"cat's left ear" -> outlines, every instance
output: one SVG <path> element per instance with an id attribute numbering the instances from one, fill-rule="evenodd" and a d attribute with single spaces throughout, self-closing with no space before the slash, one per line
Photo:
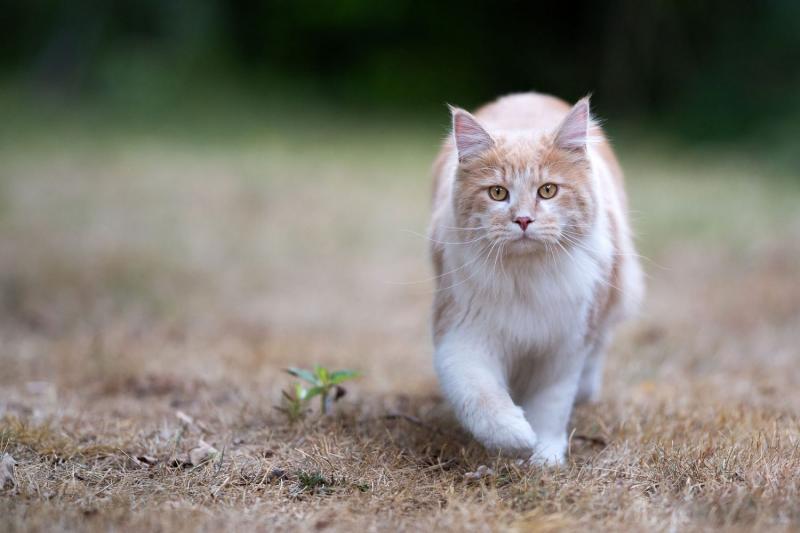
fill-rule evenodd
<path id="1" fill-rule="evenodd" d="M 577 102 L 572 108 L 557 130 L 554 142 L 556 147 L 560 148 L 567 151 L 581 152 L 585 151 L 589 138 L 589 130 L 591 121 L 589 97 L 587 96 Z"/>

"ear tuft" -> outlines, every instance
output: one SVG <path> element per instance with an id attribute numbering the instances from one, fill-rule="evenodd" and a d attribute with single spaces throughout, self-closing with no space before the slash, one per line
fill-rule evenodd
<path id="1" fill-rule="evenodd" d="M 559 148 L 569 151 L 584 151 L 589 141 L 589 133 L 591 118 L 589 97 L 587 96 L 578 101 L 572 108 L 559 127 L 555 136 L 555 145 Z"/>
<path id="2" fill-rule="evenodd" d="M 476 157 L 487 150 L 494 146 L 494 142 L 490 135 L 482 128 L 475 117 L 463 109 L 457 108 L 450 106 L 453 122 L 453 133 L 458 154 L 459 162 L 465 162 Z"/>

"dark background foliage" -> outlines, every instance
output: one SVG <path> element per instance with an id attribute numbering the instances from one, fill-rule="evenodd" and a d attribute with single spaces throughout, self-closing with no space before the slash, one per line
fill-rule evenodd
<path id="1" fill-rule="evenodd" d="M 136 105 L 153 101 L 167 103 L 217 89 L 244 91 L 270 99 L 309 99 L 334 106 L 408 112 L 440 112 L 443 101 L 472 106 L 506 92 L 535 89 L 574 99 L 591 91 L 605 116 L 651 122 L 688 139 L 734 139 L 784 131 L 798 121 L 797 93 L 800 88 L 800 3 L 790 0 L 637 1 L 629 0 L 555 2 L 452 0 L 434 2 L 354 0 L 230 0 L 133 0 L 99 1 L 16 0 L 1 7 L 0 73 L 7 83 L 21 84 L 29 93 L 72 100 L 116 99 Z"/>

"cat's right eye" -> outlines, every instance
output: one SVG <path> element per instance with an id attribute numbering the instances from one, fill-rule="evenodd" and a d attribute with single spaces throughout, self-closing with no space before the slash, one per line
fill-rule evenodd
<path id="1" fill-rule="evenodd" d="M 492 199 L 496 201 L 505 201 L 508 197 L 508 190 L 503 187 L 499 186 L 493 186 L 489 188 L 489 194 Z"/>

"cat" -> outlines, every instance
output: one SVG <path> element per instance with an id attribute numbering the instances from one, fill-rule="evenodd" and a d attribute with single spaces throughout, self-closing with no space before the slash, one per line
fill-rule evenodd
<path id="1" fill-rule="evenodd" d="M 561 464 L 565 459 L 568 423 L 574 403 L 597 400 L 600 392 L 604 357 L 614 326 L 637 310 L 644 288 L 642 272 L 633 244 L 621 169 L 600 127 L 591 118 L 588 96 L 571 107 L 559 98 L 536 93 L 508 95 L 471 113 L 451 106 L 453 128 L 434 165 L 434 198 L 430 238 L 436 285 L 433 313 L 434 363 L 443 393 L 463 426 L 488 449 L 526 458 L 533 464 Z"/>

